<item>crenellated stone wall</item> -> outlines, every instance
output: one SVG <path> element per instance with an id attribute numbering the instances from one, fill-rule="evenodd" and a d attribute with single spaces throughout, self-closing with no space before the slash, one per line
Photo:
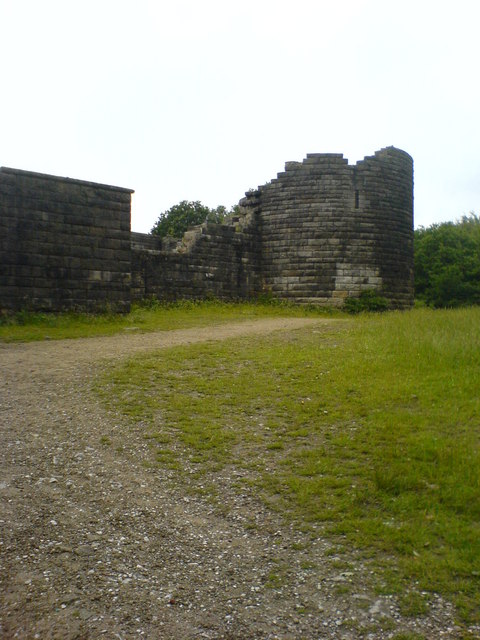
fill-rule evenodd
<path id="1" fill-rule="evenodd" d="M 262 285 L 275 297 L 300 302 L 341 306 L 347 296 L 358 296 L 364 289 L 374 289 L 387 298 L 393 307 L 407 307 L 413 303 L 413 160 L 404 152 L 390 146 L 352 166 L 339 154 L 309 154 L 303 162 L 289 162 L 273 181 L 248 193 L 241 204 L 255 212 L 259 219 Z"/>
<path id="2" fill-rule="evenodd" d="M 129 309 L 130 301 L 153 297 L 163 300 L 194 298 L 247 299 L 263 294 L 299 303 L 341 306 L 347 297 L 360 295 L 363 290 L 373 289 L 388 300 L 392 308 L 406 308 L 413 304 L 413 160 L 406 152 L 388 146 L 352 166 L 340 154 L 310 154 L 301 162 L 288 162 L 276 179 L 247 193 L 236 214 L 221 224 L 205 223 L 188 231 L 181 240 L 129 232 L 131 190 L 4 168 L 0 169 L 0 310 L 33 309 Z"/>
<path id="3" fill-rule="evenodd" d="M 241 202 L 239 214 L 221 225 L 204 224 L 189 231 L 181 241 L 158 240 L 146 235 L 134 234 L 133 261 L 134 299 L 152 295 L 161 299 L 214 297 L 225 298 L 245 298 L 267 293 L 276 298 L 328 306 L 341 306 L 347 297 L 360 295 L 363 290 L 374 289 L 395 308 L 409 307 L 413 302 L 413 162 L 409 154 L 389 146 L 352 166 L 339 154 L 309 154 L 303 162 L 287 162 L 284 171 L 269 183 L 249 192 Z"/>

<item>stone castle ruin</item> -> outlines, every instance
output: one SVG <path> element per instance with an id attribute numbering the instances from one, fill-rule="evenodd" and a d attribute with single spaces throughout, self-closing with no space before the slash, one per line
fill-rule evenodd
<path id="1" fill-rule="evenodd" d="M 413 304 L 413 160 L 406 152 L 388 146 L 352 166 L 339 154 L 310 154 L 301 162 L 286 162 L 285 170 L 272 181 L 246 194 L 237 213 L 221 224 L 207 222 L 188 231 L 181 240 L 130 232 L 130 214 L 132 190 L 2 167 L 0 171 L 0 310 L 79 310 L 96 311 L 108 308 L 126 312 L 132 302 L 153 296 L 161 300 L 215 298 L 231 300 L 255 298 L 264 293 L 278 299 L 329 306 L 341 306 L 347 297 L 358 297 L 362 291 L 372 289 L 388 300 L 392 308 L 406 308 Z"/>

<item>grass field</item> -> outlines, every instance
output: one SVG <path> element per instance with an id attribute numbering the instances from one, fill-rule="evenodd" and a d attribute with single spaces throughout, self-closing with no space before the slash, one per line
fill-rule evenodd
<path id="1" fill-rule="evenodd" d="M 410 312 L 358 316 L 347 322 L 258 339 L 252 338 L 177 348 L 131 359 L 107 371 L 98 382 L 98 391 L 110 404 L 134 420 L 143 421 L 158 464 L 172 467 L 180 479 L 184 468 L 195 469 L 198 477 L 210 478 L 220 471 L 238 472 L 241 492 L 247 487 L 303 529 L 321 522 L 329 535 L 357 548 L 375 567 L 381 592 L 404 593 L 406 585 L 415 583 L 420 591 L 440 593 L 455 603 L 461 620 L 480 622 L 480 308 L 451 311 L 414 310 Z M 423 596 L 404 604 L 419 614 L 426 605 Z"/>
<path id="2" fill-rule="evenodd" d="M 416 584 L 415 594 L 403 604 L 413 615 L 421 613 L 429 599 L 421 592 L 438 592 L 455 603 L 461 621 L 480 623 L 480 307 L 457 310 L 416 309 L 409 312 L 359 315 L 344 322 L 281 334 L 180 347 L 124 361 L 104 371 L 95 386 L 107 405 L 144 425 L 155 463 L 175 470 L 179 483 L 186 468 L 206 487 L 219 473 L 237 478 L 238 491 L 252 491 L 302 530 L 320 524 L 327 535 L 357 549 L 375 568 L 379 592 L 408 593 L 408 585 Z M 128 316 L 21 316 L 1 322 L 0 339 L 9 341 L 105 335 L 126 331 L 168 330 L 271 315 L 304 315 L 318 312 L 274 305 L 184 304 L 135 308 Z"/>

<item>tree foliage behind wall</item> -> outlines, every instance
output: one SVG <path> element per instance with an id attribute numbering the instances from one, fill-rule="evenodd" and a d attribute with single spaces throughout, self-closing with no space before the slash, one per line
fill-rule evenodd
<path id="1" fill-rule="evenodd" d="M 421 228 L 415 231 L 415 297 L 434 307 L 454 307 L 473 304 L 480 304 L 480 218 L 472 213 L 455 223 L 451 222 L 435 224 L 427 228 Z"/>
<path id="2" fill-rule="evenodd" d="M 151 230 L 152 234 L 162 237 L 169 235 L 180 239 L 188 228 L 202 223 L 208 220 L 212 222 L 221 222 L 225 216 L 227 212 L 226 208 L 222 206 L 212 209 L 204 205 L 199 201 L 189 201 L 183 200 L 166 211 L 161 214 Z"/>

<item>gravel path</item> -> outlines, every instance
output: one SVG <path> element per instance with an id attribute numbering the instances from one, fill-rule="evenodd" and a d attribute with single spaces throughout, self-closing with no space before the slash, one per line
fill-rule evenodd
<path id="1" fill-rule="evenodd" d="M 217 478 L 226 507 L 221 509 L 189 491 L 185 483 L 176 483 L 171 471 L 146 466 L 152 455 L 140 429 L 104 409 L 89 390 L 94 373 L 109 360 L 144 351 L 195 342 L 287 330 L 331 321 L 308 319 L 269 319 L 197 329 L 77 340 L 0 346 L 1 379 L 0 384 L 0 638 L 41 639 L 227 639 L 314 639 L 392 638 L 400 632 L 417 632 L 429 639 L 461 637 L 454 623 L 452 606 L 435 597 L 426 617 L 402 618 L 394 598 L 376 596 L 369 586 L 369 568 L 352 552 L 337 558 L 323 537 L 295 532 L 251 496 L 234 493 L 229 478 Z"/>

